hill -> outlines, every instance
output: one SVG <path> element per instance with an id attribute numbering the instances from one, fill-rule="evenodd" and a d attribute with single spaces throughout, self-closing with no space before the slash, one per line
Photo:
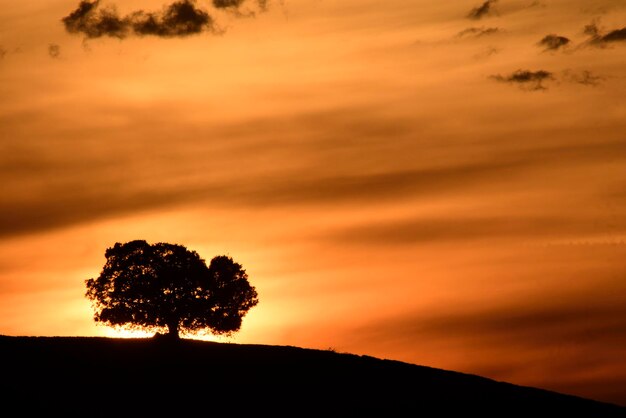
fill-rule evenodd
<path id="1" fill-rule="evenodd" d="M 1 392 L 4 409 L 20 411 L 19 416 L 135 416 L 139 417 L 172 416 L 208 416 L 226 413 L 235 416 L 254 415 L 273 416 L 391 416 L 424 414 L 432 416 L 461 411 L 472 416 L 511 416 L 552 413 L 594 417 L 626 417 L 626 408 L 573 396 L 491 380 L 483 377 L 365 356 L 286 346 L 251 345 L 204 342 L 195 340 L 167 341 L 156 339 L 120 339 L 93 337 L 18 337 L 0 336 L 0 353 L 3 362 Z"/>

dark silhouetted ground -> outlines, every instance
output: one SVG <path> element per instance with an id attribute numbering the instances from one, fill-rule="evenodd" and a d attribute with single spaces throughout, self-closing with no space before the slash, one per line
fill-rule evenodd
<path id="1" fill-rule="evenodd" d="M 495 417 L 527 416 L 626 417 L 626 408 L 544 390 L 498 382 L 482 377 L 364 356 L 284 346 L 228 344 L 188 340 L 173 342 L 166 339 L 121 339 L 86 337 L 16 337 L 0 336 L 0 353 L 2 360 L 0 395 L 4 411 L 19 411 L 3 416 L 160 417 L 260 416 L 265 417 L 343 417 L 354 416 L 377 417 L 417 416 L 434 417 L 448 416 Z"/>

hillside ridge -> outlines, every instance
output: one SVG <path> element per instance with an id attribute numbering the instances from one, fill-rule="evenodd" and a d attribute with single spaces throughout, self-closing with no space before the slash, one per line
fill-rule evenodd
<path id="1" fill-rule="evenodd" d="M 172 412 L 203 415 L 210 404 L 215 408 L 232 406 L 240 413 L 270 413 L 274 416 L 294 416 L 299 410 L 316 415 L 328 415 L 378 412 L 387 416 L 391 413 L 424 412 L 425 408 L 436 408 L 440 412 L 453 411 L 476 412 L 483 416 L 550 411 L 600 417 L 626 417 L 626 409 L 620 406 L 537 388 L 496 381 L 485 377 L 363 355 L 292 346 L 208 342 L 189 339 L 174 341 L 147 338 L 121 339 L 102 337 L 37 337 L 0 335 L 0 353 L 5 363 L 0 389 L 9 401 L 30 412 L 51 412 L 77 416 L 89 411 L 89 416 L 108 416 L 112 413 L 131 416 L 171 416 Z"/>

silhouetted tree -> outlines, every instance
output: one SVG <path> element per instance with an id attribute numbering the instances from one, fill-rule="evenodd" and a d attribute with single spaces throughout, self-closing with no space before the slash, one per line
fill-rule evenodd
<path id="1" fill-rule="evenodd" d="M 167 328 L 169 336 L 178 338 L 179 331 L 190 331 L 207 330 L 214 334 L 227 334 L 240 330 L 243 316 L 258 303 L 257 291 L 248 283 L 248 277 L 242 266 L 226 256 L 215 256 L 208 267 L 205 262 L 197 253 L 177 244 L 159 243 L 151 245 L 140 239 L 123 244 L 117 243 L 105 252 L 106 262 L 99 277 L 86 280 L 87 291 L 86 295 L 92 302 L 95 312 L 94 318 L 97 322 L 134 329 L 152 329 Z"/>

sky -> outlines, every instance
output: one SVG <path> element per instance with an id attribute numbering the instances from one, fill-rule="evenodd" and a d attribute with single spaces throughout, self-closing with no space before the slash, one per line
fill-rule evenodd
<path id="1" fill-rule="evenodd" d="M 51 336 L 135 336 L 95 324 L 84 281 L 100 274 L 108 246 L 137 239 L 182 244 L 207 260 L 225 254 L 243 265 L 260 298 L 244 319 L 242 328 L 225 342 L 299 346 L 372 356 L 468 373 L 626 405 L 626 125 L 626 3 L 620 0 L 385 0 L 195 0 L 102 0 L 96 3 L 73 0 L 0 1 L 0 315 L 0 334 Z"/>

